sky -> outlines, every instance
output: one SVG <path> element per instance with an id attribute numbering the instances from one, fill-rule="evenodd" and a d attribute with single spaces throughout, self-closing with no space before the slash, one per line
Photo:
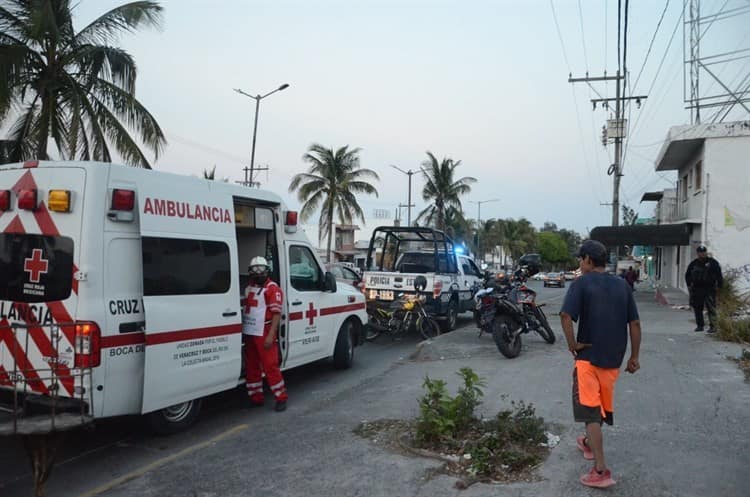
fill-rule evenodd
<path id="1" fill-rule="evenodd" d="M 429 152 L 461 161 L 458 173 L 479 179 L 463 203 L 468 217 L 477 218 L 477 201 L 499 198 L 482 205 L 481 218 L 526 218 L 539 228 L 546 220 L 583 233 L 611 221 L 611 208 L 612 178 L 605 173 L 612 160 L 614 146 L 602 147 L 601 126 L 610 115 L 600 107 L 593 111 L 589 98 L 614 95 L 614 83 L 570 84 L 567 76 L 614 74 L 617 69 L 617 2 L 613 0 L 548 1 L 348 0 L 163 0 L 164 18 L 162 29 L 123 35 L 116 44 L 133 55 L 138 67 L 137 96 L 165 130 L 169 145 L 153 167 L 158 170 L 198 175 L 216 165 L 217 176 L 240 181 L 250 156 L 255 101 L 232 91 L 237 87 L 251 94 L 264 94 L 286 82 L 291 87 L 260 101 L 255 164 L 271 169 L 258 175 L 263 187 L 281 194 L 293 209 L 300 204 L 287 189 L 293 175 L 307 168 L 301 158 L 310 144 L 361 147 L 361 165 L 380 174 L 379 197 L 359 197 L 368 219 L 357 239 L 368 239 L 368 227 L 391 223 L 399 203 L 407 203 L 407 177 L 389 166 L 416 170 Z M 630 132 L 620 199 L 649 218 L 654 204 L 638 204 L 643 192 L 671 187 L 675 177 L 654 173 L 654 161 L 670 126 L 691 123 L 683 102 L 682 0 L 633 0 L 629 2 L 627 61 L 633 95 L 649 94 L 640 109 L 629 108 Z M 748 47 L 747 15 L 712 24 L 701 42 L 702 55 Z M 124 0 L 81 0 L 74 11 L 78 28 Z M 745 61 L 712 66 L 722 79 L 737 81 L 750 70 Z M 706 0 L 700 8 L 704 15 L 745 5 L 745 0 Z M 421 199 L 422 179 L 414 175 L 413 194 L 416 205 L 413 216 L 427 204 Z M 374 219 L 375 209 L 391 211 L 390 220 Z M 719 91 L 719 86 L 703 78 L 706 91 Z M 665 16 L 657 33 L 656 29 L 663 10 Z M 653 37 L 652 52 L 645 58 Z"/>

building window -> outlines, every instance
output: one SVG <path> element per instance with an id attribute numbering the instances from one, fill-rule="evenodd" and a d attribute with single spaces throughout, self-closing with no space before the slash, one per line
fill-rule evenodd
<path id="1" fill-rule="evenodd" d="M 696 164 L 695 169 L 695 189 L 696 191 L 701 190 L 702 186 L 702 161 L 698 161 Z"/>

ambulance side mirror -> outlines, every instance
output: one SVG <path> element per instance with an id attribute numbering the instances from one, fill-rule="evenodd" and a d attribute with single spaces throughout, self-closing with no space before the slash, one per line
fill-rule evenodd
<path id="1" fill-rule="evenodd" d="M 335 276 L 330 272 L 326 272 L 324 278 L 324 291 L 336 293 L 337 289 L 337 284 Z"/>

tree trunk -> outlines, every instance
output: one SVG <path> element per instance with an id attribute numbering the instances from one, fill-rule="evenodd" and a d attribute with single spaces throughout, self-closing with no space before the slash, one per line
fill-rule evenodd
<path id="1" fill-rule="evenodd" d="M 328 229 L 327 252 L 327 263 L 332 263 L 331 256 L 331 247 L 333 234 L 334 230 L 333 223 L 333 208 L 329 209 L 328 222 Z"/>
<path id="2" fill-rule="evenodd" d="M 40 129 L 37 137 L 38 141 L 37 145 L 36 156 L 29 159 L 42 160 L 47 160 L 48 158 L 47 151 L 50 123 L 49 117 L 50 105 L 45 91 L 41 98 L 42 104 L 41 116 L 43 120 L 47 116 L 47 119 L 40 123 Z"/>

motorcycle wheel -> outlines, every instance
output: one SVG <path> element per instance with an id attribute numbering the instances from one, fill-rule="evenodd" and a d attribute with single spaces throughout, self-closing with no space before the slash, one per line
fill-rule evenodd
<path id="1" fill-rule="evenodd" d="M 417 322 L 417 327 L 420 333 L 424 339 L 432 339 L 437 337 L 440 333 L 440 329 L 438 323 L 433 319 L 428 316 L 426 317 L 420 317 Z"/>
<path id="2" fill-rule="evenodd" d="M 545 341 L 549 344 L 554 344 L 556 340 L 555 334 L 551 328 L 547 319 L 541 308 L 535 306 L 534 313 L 540 325 L 536 330 Z"/>
<path id="3" fill-rule="evenodd" d="M 496 345 L 500 353 L 507 358 L 515 358 L 520 354 L 522 346 L 521 336 L 512 332 L 511 331 L 505 319 L 496 319 L 494 323 L 492 335 Z"/>
<path id="4" fill-rule="evenodd" d="M 367 324 L 365 327 L 365 341 L 369 342 L 373 341 L 379 337 L 381 333 L 380 329 L 380 325 L 374 324 Z"/>

